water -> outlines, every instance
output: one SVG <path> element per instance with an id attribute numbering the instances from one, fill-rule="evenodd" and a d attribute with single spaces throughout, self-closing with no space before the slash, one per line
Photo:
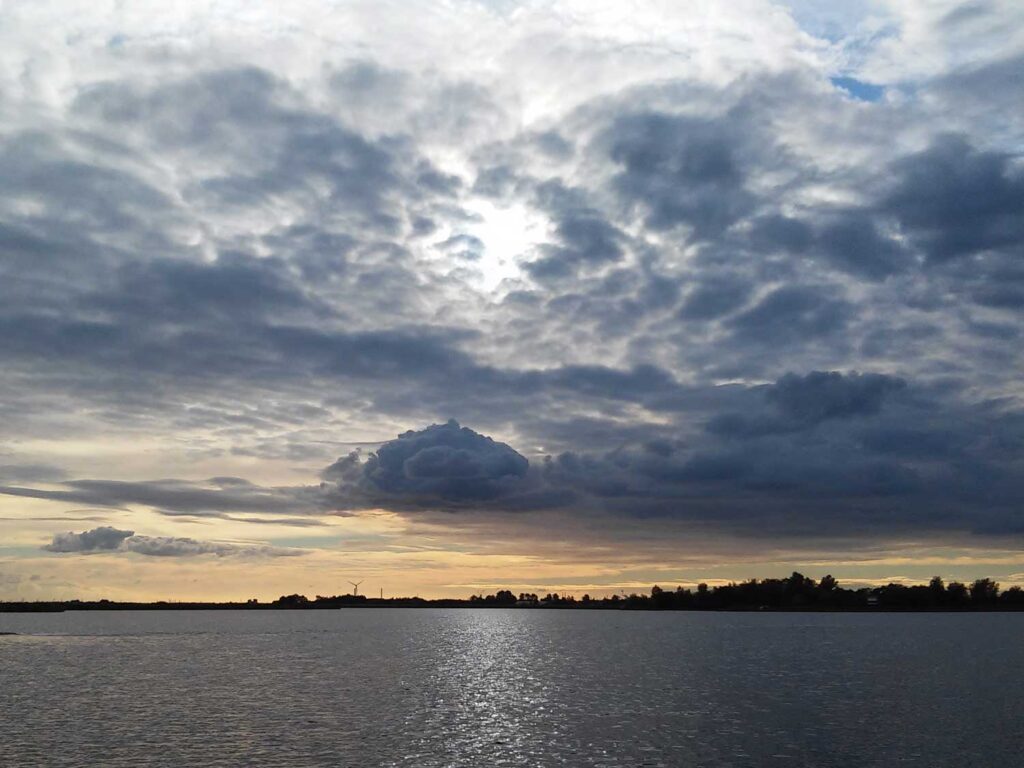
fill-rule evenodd
<path id="1" fill-rule="evenodd" d="M 0 767 L 30 766 L 605 766 L 745 766 L 1019 768 L 1024 761 L 1024 614 L 738 614 L 483 610 L 349 610 L 331 611 L 176 612 L 0 614 L 0 630 L 26 634 L 0 638 Z"/>

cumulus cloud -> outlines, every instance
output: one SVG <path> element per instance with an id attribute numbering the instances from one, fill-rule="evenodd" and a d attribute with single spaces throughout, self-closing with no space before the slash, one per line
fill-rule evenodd
<path id="1" fill-rule="evenodd" d="M 328 498 L 340 509 L 379 506 L 400 510 L 421 508 L 445 511 L 461 509 L 490 509 L 513 510 L 549 508 L 564 503 L 564 495 L 541 486 L 527 459 L 508 445 L 461 426 L 453 419 L 444 424 L 435 424 L 420 430 L 410 430 L 383 444 L 363 462 L 356 452 L 341 458 L 322 472 L 322 478 L 335 484 L 328 489 Z"/>
<path id="2" fill-rule="evenodd" d="M 487 499 L 502 494 L 504 484 L 518 482 L 525 476 L 528 466 L 527 460 L 510 447 L 459 425 L 454 419 L 443 425 L 434 425 L 418 432 L 409 430 L 396 440 L 383 444 L 364 467 L 364 477 L 369 486 L 386 493 L 425 493 L 443 498 Z"/>

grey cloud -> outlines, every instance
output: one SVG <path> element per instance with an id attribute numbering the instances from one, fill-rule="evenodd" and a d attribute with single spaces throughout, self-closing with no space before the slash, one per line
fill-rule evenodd
<path id="1" fill-rule="evenodd" d="M 402 511 L 427 510 L 446 512 L 465 510 L 514 512 L 564 507 L 573 496 L 569 490 L 545 487 L 524 457 L 512 448 L 451 421 L 409 431 L 383 444 L 363 462 L 356 452 L 343 457 L 322 472 L 329 501 L 341 511 L 379 506 Z"/>
<path id="2" fill-rule="evenodd" d="M 881 409 L 884 399 L 891 393 L 904 389 L 907 383 L 899 378 L 878 374 L 851 374 L 845 376 L 838 372 L 824 372 L 816 371 L 803 376 L 790 373 L 780 379 L 766 393 L 767 399 L 778 407 L 784 416 L 807 422 L 819 422 L 827 419 L 852 417 L 875 414 Z"/>
<path id="3" fill-rule="evenodd" d="M 75 114 L 100 126 L 114 125 L 151 144 L 155 151 L 173 154 L 189 169 L 182 194 L 188 203 L 228 212 L 271 206 L 282 197 L 323 212 L 318 218 L 321 227 L 341 223 L 368 235 L 398 236 L 409 213 L 420 217 L 434 202 L 451 199 L 461 189 L 462 180 L 439 169 L 404 135 L 373 137 L 354 130 L 330 113 L 310 106 L 305 94 L 267 70 L 252 66 L 205 71 L 145 86 L 116 81 L 98 84 L 84 91 L 75 102 Z M 356 74 L 343 80 L 346 88 L 365 76 Z"/>
<path id="4" fill-rule="evenodd" d="M 295 488 L 264 488 L 256 485 L 220 487 L 215 483 L 199 484 L 178 480 L 138 481 L 134 482 L 106 480 L 74 480 L 61 483 L 61 488 L 52 490 L 6 486 L 0 487 L 0 494 L 109 507 L 122 507 L 134 504 L 149 506 L 175 512 L 193 513 L 238 511 L 243 512 L 280 512 L 302 513 L 316 510 L 316 499 Z"/>
<path id="5" fill-rule="evenodd" d="M 481 435 L 452 421 L 446 423 L 404 433 L 395 440 L 383 444 L 363 465 L 360 486 L 373 492 L 421 497 L 452 503 L 493 500 L 521 489 L 529 464 L 525 458 L 507 445 Z"/>
<path id="6" fill-rule="evenodd" d="M 459 258 L 471 261 L 479 260 L 485 250 L 485 244 L 478 238 L 474 236 L 466 234 L 458 234 L 450 237 L 437 245 L 437 248 Z"/>
<path id="7" fill-rule="evenodd" d="M 680 317 L 687 320 L 710 320 L 729 314 L 743 306 L 752 292 L 752 287 L 749 281 L 733 276 L 714 276 L 696 286 L 688 295 L 679 313 Z"/>
<path id="8" fill-rule="evenodd" d="M 69 532 L 56 534 L 50 544 L 43 547 L 47 551 L 63 553 L 109 551 L 120 549 L 125 540 L 135 535 L 134 531 L 117 529 L 109 526 L 103 526 L 78 533 Z"/>
<path id="9" fill-rule="evenodd" d="M 727 412 L 719 414 L 709 420 L 707 427 L 712 434 L 731 438 L 754 438 L 774 434 L 784 434 L 808 429 L 828 420 L 864 418 L 879 413 L 886 399 L 906 388 L 906 382 L 900 378 L 877 374 L 864 374 L 814 371 L 804 376 L 788 373 L 773 384 L 759 389 L 763 396 L 764 408 L 755 403 L 745 412 Z"/>
<path id="10" fill-rule="evenodd" d="M 37 482 L 60 481 L 67 477 L 67 472 L 59 467 L 46 464 L 30 463 L 32 464 L 6 464 L 0 465 L 0 483 L 25 482 Z"/>
<path id="11" fill-rule="evenodd" d="M 752 221 L 749 235 L 754 248 L 769 252 L 782 251 L 792 254 L 803 254 L 811 245 L 814 239 L 813 230 L 808 224 L 798 219 L 775 214 L 760 217 Z"/>
<path id="12" fill-rule="evenodd" d="M 136 535 L 133 531 L 104 526 L 78 533 L 70 532 L 56 534 L 50 544 L 44 546 L 43 550 L 59 553 L 129 552 L 146 556 L 169 557 L 183 557 L 212 554 L 218 556 L 258 556 L 271 557 L 294 556 L 305 554 L 302 550 L 259 545 L 210 542 L 180 537 L 159 537 Z"/>
<path id="13" fill-rule="evenodd" d="M 303 550 L 262 545 L 236 544 L 201 541 L 184 537 L 168 537 L 132 536 L 123 542 L 121 550 L 147 556 L 164 557 L 184 557 L 213 554 L 219 557 L 228 556 L 261 557 L 291 557 L 306 554 Z"/>
<path id="14" fill-rule="evenodd" d="M 628 115 L 616 119 L 604 137 L 609 157 L 620 169 L 613 179 L 614 188 L 623 201 L 642 210 L 646 225 L 655 230 L 665 230 L 683 224 L 690 226 L 696 239 L 706 240 L 718 235 L 754 208 L 754 198 L 744 187 L 746 172 L 742 165 L 737 137 L 727 120 L 708 120 L 657 113 Z"/>
<path id="15" fill-rule="evenodd" d="M 708 425 L 706 433 L 630 423 L 617 432 L 622 444 L 607 450 L 573 448 L 550 456 L 532 466 L 513 449 L 451 423 L 409 433 L 381 447 L 384 463 L 351 454 L 324 472 L 327 489 L 340 509 L 379 505 L 402 512 L 438 511 L 485 515 L 525 509 L 559 509 L 577 515 L 608 514 L 628 519 L 655 517 L 689 520 L 712 529 L 747 535 L 762 527 L 797 534 L 811 527 L 825 535 L 888 535 L 898 530 L 983 532 L 1011 535 L 1016 528 L 1012 499 L 1022 490 L 1016 474 L 1024 455 L 1020 414 L 990 405 L 957 402 L 955 391 L 921 389 L 895 376 L 871 373 L 812 372 L 806 375 L 788 374 L 769 386 L 721 387 L 691 397 Z M 614 423 L 565 422 L 552 434 L 559 443 L 615 442 Z M 979 439 L 985 433 L 999 439 Z"/>
<path id="16" fill-rule="evenodd" d="M 751 308 L 729 320 L 728 325 L 733 331 L 737 338 L 744 341 L 782 345 L 801 343 L 838 332 L 844 329 L 852 313 L 851 304 L 831 291 L 817 286 L 783 286 L 773 290 Z"/>
<path id="17" fill-rule="evenodd" d="M 868 280 L 880 280 L 903 271 L 909 266 L 908 256 L 898 242 L 880 233 L 874 217 L 862 212 L 849 212 L 838 220 L 822 227 L 815 237 L 815 247 L 822 252 L 825 258 L 841 270 Z"/>
<path id="18" fill-rule="evenodd" d="M 242 522 L 257 525 L 273 525 L 291 527 L 322 527 L 328 524 L 317 518 L 291 517 L 241 516 L 218 512 L 203 511 L 199 512 L 191 511 L 175 511 L 160 509 L 158 513 L 164 516 L 192 523 L 205 522 L 212 518 L 236 522 Z"/>
<path id="19" fill-rule="evenodd" d="M 168 259 L 153 259 L 145 263 L 129 263 L 119 270 L 116 290 L 86 298 L 87 303 L 121 317 L 148 315 L 152 321 L 203 323 L 208 322 L 235 324 L 261 319 L 272 313 L 278 321 L 289 314 L 329 314 L 316 300 L 303 292 L 289 272 L 287 265 L 275 258 L 259 259 L 226 252 L 216 262 L 204 264 Z"/>
<path id="20" fill-rule="evenodd" d="M 570 277 L 582 266 L 598 266 L 619 261 L 624 255 L 625 235 L 596 209 L 588 204 L 585 193 L 578 189 L 568 188 L 559 181 L 549 181 L 538 185 L 536 191 L 537 205 L 551 216 L 555 223 L 555 233 L 560 241 L 560 245 L 546 245 L 541 248 L 542 257 L 524 265 L 530 275 L 539 280 Z"/>
<path id="21" fill-rule="evenodd" d="M 938 262 L 993 250 L 1008 249 L 1018 252 L 1024 237 L 1024 173 L 1012 165 L 1010 155 L 1001 152 L 975 149 L 963 136 L 946 136 L 937 140 L 927 149 L 896 161 L 892 169 L 898 181 L 882 203 L 883 209 L 893 214 L 915 244 L 923 250 L 931 261 Z"/>
<path id="22" fill-rule="evenodd" d="M 835 269 L 865 280 L 877 281 L 905 271 L 912 265 L 910 255 L 898 241 L 883 231 L 884 215 L 871 210 L 849 209 L 840 211 L 823 211 L 813 216 L 810 222 L 780 215 L 767 215 L 753 220 L 748 235 L 750 246 L 756 250 L 793 257 L 809 253 Z"/>

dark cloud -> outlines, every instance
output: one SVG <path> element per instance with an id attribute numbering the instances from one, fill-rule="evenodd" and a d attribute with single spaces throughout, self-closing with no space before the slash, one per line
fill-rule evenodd
<path id="1" fill-rule="evenodd" d="M 356 453 L 341 458 L 322 473 L 324 479 L 338 484 L 332 493 L 341 505 L 371 506 L 422 507 L 444 510 L 474 506 L 512 508 L 544 503 L 544 499 L 531 497 L 532 486 L 528 460 L 509 446 L 461 426 L 453 419 L 444 424 L 436 424 L 419 431 L 409 431 L 382 445 L 363 462 Z"/>
<path id="2" fill-rule="evenodd" d="M 818 286 L 784 286 L 772 290 L 751 308 L 729 320 L 727 324 L 740 341 L 782 345 L 802 343 L 843 331 L 852 313 L 852 305 L 833 291 Z"/>
<path id="3" fill-rule="evenodd" d="M 539 185 L 536 191 L 537 205 L 555 221 L 555 234 L 560 241 L 558 245 L 549 244 L 541 247 L 542 257 L 524 265 L 530 275 L 539 280 L 572 276 L 580 266 L 598 266 L 619 261 L 624 255 L 625 235 L 605 218 L 603 214 L 588 204 L 582 190 L 568 188 L 558 181 L 550 181 Z"/>
<path id="4" fill-rule="evenodd" d="M 624 202 L 637 208 L 643 215 L 645 224 L 653 230 L 666 230 L 684 224 L 691 228 L 694 237 L 703 240 L 715 237 L 753 209 L 756 198 L 745 189 L 746 170 L 743 166 L 736 130 L 728 120 L 711 120 L 658 113 L 642 113 L 617 118 L 602 139 L 608 150 L 608 156 L 618 169 L 613 179 L 613 187 Z"/>
<path id="5" fill-rule="evenodd" d="M 784 416 L 799 421 L 813 423 L 836 418 L 848 418 L 878 413 L 886 396 L 906 388 L 906 382 L 898 378 L 877 374 L 856 374 L 844 375 L 838 372 L 822 372 L 816 371 L 803 376 L 790 373 L 778 380 L 775 385 L 766 391 L 766 398 L 777 407 Z"/>
<path id="6" fill-rule="evenodd" d="M 822 227 L 815 237 L 815 247 L 826 259 L 840 270 L 868 280 L 880 280 L 903 271 L 909 266 L 907 254 L 897 241 L 880 232 L 875 218 L 865 212 L 849 212 L 844 216 Z"/>
<path id="7" fill-rule="evenodd" d="M 689 521 L 724 532 L 751 534 L 760 527 L 797 534 L 809 526 L 823 535 L 882 534 L 899 530 L 1003 532 L 1009 536 L 1016 528 L 1012 498 L 1022 489 L 1015 473 L 1024 455 L 1024 440 L 1009 437 L 1019 430 L 1021 415 L 955 403 L 889 375 L 813 371 L 806 375 L 787 374 L 772 385 L 725 389 L 718 402 L 745 406 L 745 410 L 719 411 L 708 420 L 708 432 L 685 435 L 651 425 L 645 433 L 634 425 L 619 432 L 622 444 L 607 450 L 566 450 L 532 464 L 513 449 L 452 422 L 407 433 L 364 461 L 354 452 L 324 471 L 325 490 L 341 510 L 380 506 L 398 511 L 444 511 L 479 516 L 522 510 L 558 509 L 577 515 L 610 515 L 628 519 L 654 517 Z M 561 439 L 578 442 L 594 424 L 564 424 Z M 1000 441 L 978 441 L 984 430 L 999 432 Z"/>
<path id="8" fill-rule="evenodd" d="M 710 320 L 732 313 L 744 305 L 752 292 L 752 287 L 749 281 L 735 276 L 713 276 L 691 290 L 679 312 L 680 317 L 687 320 Z"/>
<path id="9" fill-rule="evenodd" d="M 461 426 L 454 420 L 402 433 L 395 439 L 384 443 L 363 462 L 357 452 L 341 458 L 322 473 L 330 504 L 341 510 L 381 507 L 398 510 L 432 510 L 523 511 L 564 506 L 569 496 L 564 490 L 544 487 L 536 473 L 530 471 L 529 462 L 510 446 Z"/>
<path id="10" fill-rule="evenodd" d="M 517 484 L 525 476 L 529 462 L 507 445 L 478 434 L 452 420 L 443 425 L 435 425 L 418 432 L 410 431 L 403 434 L 396 440 L 383 444 L 367 462 L 362 474 L 368 486 L 385 493 L 421 493 L 447 500 L 488 499 L 505 494 L 508 483 Z"/>
<path id="11" fill-rule="evenodd" d="M 753 248 L 766 252 L 774 252 L 781 251 L 793 255 L 805 253 L 814 241 L 814 234 L 812 228 L 801 220 L 775 214 L 757 218 L 752 221 L 749 235 Z"/>
<path id="12" fill-rule="evenodd" d="M 251 67 L 207 72 L 147 90 L 118 83 L 96 84 L 76 99 L 77 114 L 120 126 L 122 130 L 142 130 L 167 150 L 182 152 L 209 163 L 211 169 L 224 168 L 226 158 L 235 159 L 223 172 L 214 171 L 194 183 L 186 194 L 197 203 L 236 207 L 260 205 L 277 195 L 308 192 L 312 183 L 325 183 L 331 203 L 358 217 L 363 224 L 394 232 L 399 225 L 399 214 L 385 200 L 388 193 L 403 184 L 395 156 L 402 148 L 370 141 L 326 116 L 309 109 L 289 86 L 266 70 Z M 426 187 L 437 184 L 438 177 L 419 171 Z"/>
<path id="13" fill-rule="evenodd" d="M 745 412 L 727 412 L 716 415 L 708 423 L 708 430 L 715 435 L 733 438 L 754 438 L 774 434 L 783 434 L 805 430 L 827 420 L 862 418 L 878 414 L 887 397 L 904 389 L 907 383 L 899 378 L 876 374 L 846 374 L 816 371 L 803 376 L 790 373 L 782 377 L 772 385 L 760 388 L 766 408 L 760 408 L 756 403 Z"/>
<path id="14" fill-rule="evenodd" d="M 1009 249 L 1019 255 L 1024 235 L 1024 173 L 1012 164 L 1012 156 L 1002 152 L 976 149 L 964 136 L 949 135 L 937 139 L 929 148 L 896 161 L 891 169 L 898 181 L 882 202 L 882 209 L 895 216 L 914 244 L 921 248 L 930 260 L 937 263 L 974 254 Z"/>

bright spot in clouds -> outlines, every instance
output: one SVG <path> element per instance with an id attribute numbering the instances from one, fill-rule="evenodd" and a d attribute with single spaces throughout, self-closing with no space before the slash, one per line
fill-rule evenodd
<path id="1" fill-rule="evenodd" d="M 518 202 L 504 205 L 485 200 L 477 200 L 466 206 L 480 218 L 468 227 L 469 231 L 483 242 L 483 251 L 477 264 L 482 277 L 481 285 L 486 290 L 491 291 L 499 287 L 502 281 L 520 276 L 519 261 L 535 246 L 545 241 L 548 227 L 547 220 Z"/>

